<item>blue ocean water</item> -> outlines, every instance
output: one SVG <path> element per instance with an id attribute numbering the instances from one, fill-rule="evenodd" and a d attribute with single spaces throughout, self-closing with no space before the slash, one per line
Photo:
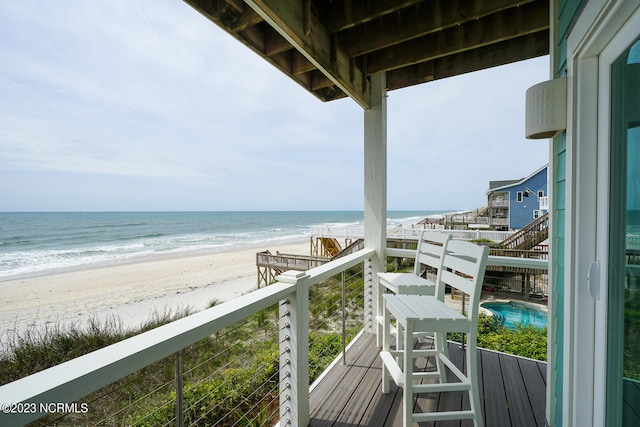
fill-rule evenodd
<path id="1" fill-rule="evenodd" d="M 211 252 L 246 247 L 262 247 L 303 240 L 309 236 L 311 226 L 324 225 L 363 225 L 363 212 L 353 211 L 316 212 L 312 211 L 294 212 L 271 212 L 128 212 L 0 213 L 0 280 L 93 264 L 116 263 L 134 259 L 138 257 L 196 251 Z M 393 211 L 388 214 L 390 226 L 414 223 L 427 216 L 442 213 L 442 211 Z"/>

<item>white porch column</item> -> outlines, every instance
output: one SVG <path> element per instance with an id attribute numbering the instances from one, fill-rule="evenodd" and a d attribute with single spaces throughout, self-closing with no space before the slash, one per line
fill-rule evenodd
<path id="1" fill-rule="evenodd" d="M 376 316 L 379 314 L 374 282 L 376 273 L 386 268 L 385 250 L 386 246 L 387 196 L 387 125 L 386 88 L 386 73 L 380 73 L 371 76 L 370 88 L 371 94 L 371 108 L 364 111 L 364 201 L 365 247 L 375 249 L 376 254 L 365 266 L 365 314 L 364 325 L 365 331 L 376 332 Z"/>

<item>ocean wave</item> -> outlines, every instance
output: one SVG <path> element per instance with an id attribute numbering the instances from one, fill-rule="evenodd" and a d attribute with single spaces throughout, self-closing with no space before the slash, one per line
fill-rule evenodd
<path id="1" fill-rule="evenodd" d="M 112 228 L 117 228 L 138 227 L 150 225 L 148 223 L 144 222 L 132 222 L 130 223 L 119 223 L 105 224 L 101 224 L 96 226 L 94 225 L 86 227 L 88 229 Z"/>
<path id="2" fill-rule="evenodd" d="M 87 265 L 125 261 L 144 256 L 195 251 L 217 251 L 235 248 L 256 247 L 264 248 L 269 246 L 309 238 L 312 225 L 331 227 L 363 227 L 363 214 L 355 212 L 255 212 L 169 213 L 140 212 L 136 213 L 124 213 L 14 214 L 0 213 L 0 220 L 13 225 L 0 233 L 0 278 L 44 272 L 55 269 L 80 267 Z M 413 221 L 424 216 L 416 217 L 417 213 L 407 212 L 393 216 L 390 223 L 397 224 Z"/>

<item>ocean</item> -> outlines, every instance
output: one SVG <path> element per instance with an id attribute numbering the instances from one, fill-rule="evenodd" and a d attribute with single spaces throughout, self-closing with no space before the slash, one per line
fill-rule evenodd
<path id="1" fill-rule="evenodd" d="M 0 213 L 0 280 L 29 276 L 93 265 L 114 264 L 133 260 L 137 258 L 195 252 L 211 252 L 237 249 L 245 247 L 265 247 L 303 240 L 309 237 L 311 226 L 357 226 L 363 224 L 363 211 L 336 211 L 318 212 L 310 211 L 288 212 L 118 212 Z M 406 225 L 415 223 L 428 216 L 441 214 L 445 211 L 389 211 L 388 216 L 388 226 Z"/>

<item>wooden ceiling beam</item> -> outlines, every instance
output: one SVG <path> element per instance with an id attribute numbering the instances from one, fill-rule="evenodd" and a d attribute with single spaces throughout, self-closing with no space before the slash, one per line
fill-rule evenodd
<path id="1" fill-rule="evenodd" d="M 372 73 L 387 71 L 465 51 L 475 49 L 509 39 L 537 32 L 549 28 L 548 5 L 542 2 L 536 2 L 521 7 L 508 9 L 481 19 L 476 20 L 391 47 L 367 55 L 368 71 Z"/>
<path id="2" fill-rule="evenodd" d="M 310 90 L 315 92 L 321 89 L 328 88 L 334 86 L 333 82 L 329 79 L 323 74 L 316 70 L 309 73 L 310 77 Z"/>
<path id="3" fill-rule="evenodd" d="M 502 42 L 438 59 L 434 61 L 434 75 L 435 79 L 441 79 L 502 65 L 546 55 L 549 53 L 549 29 L 514 39 L 508 40 Z"/>
<path id="4" fill-rule="evenodd" d="M 324 9 L 320 4 L 321 9 L 320 14 L 327 29 L 331 33 L 344 30 L 396 12 L 405 8 L 424 1 L 425 0 L 406 0 L 402 1 L 394 0 L 379 0 L 373 1 L 351 0 L 344 0 L 335 2 L 326 2 Z"/>
<path id="5" fill-rule="evenodd" d="M 245 9 L 231 27 L 231 30 L 235 32 L 239 32 L 243 31 L 249 27 L 256 25 L 263 21 L 262 17 L 249 7 L 246 7 Z"/>
<path id="6" fill-rule="evenodd" d="M 347 51 L 348 56 L 357 56 L 388 47 L 448 28 L 463 24 L 469 21 L 476 20 L 515 6 L 520 6 L 535 0 L 495 0 L 489 2 L 485 0 L 453 0 L 444 2 L 430 2 L 403 10 L 402 14 L 370 22 L 340 33 L 340 37 L 344 39 L 344 45 L 348 46 Z M 545 2 L 538 0 L 539 4 Z"/>
<path id="7" fill-rule="evenodd" d="M 259 25 L 254 25 L 256 26 L 247 27 L 243 32 L 238 34 L 244 42 L 258 52 L 264 55 L 266 50 L 265 39 L 265 30 Z"/>
<path id="8" fill-rule="evenodd" d="M 294 74 L 298 74 L 307 73 L 317 68 L 305 57 L 296 50 L 291 50 L 292 56 L 291 72 Z"/>
<path id="9" fill-rule="evenodd" d="M 387 86 L 389 91 L 411 86 L 434 80 L 437 80 L 484 69 L 494 66 L 499 66 L 548 54 L 549 46 L 548 42 L 549 30 L 544 30 L 540 32 L 509 40 L 474 50 L 466 51 L 453 55 L 432 60 L 391 71 L 387 73 Z"/>
<path id="10" fill-rule="evenodd" d="M 387 90 L 393 90 L 398 89 L 435 80 L 434 61 L 431 60 L 399 69 L 393 70 L 387 73 Z"/>
<path id="11" fill-rule="evenodd" d="M 278 32 L 274 30 L 269 30 L 265 35 L 265 55 L 270 56 L 280 53 L 293 49 L 290 43 L 281 36 Z"/>
<path id="12" fill-rule="evenodd" d="M 361 88 L 366 79 L 361 70 L 354 68 L 353 63 L 339 44 L 335 37 L 332 37 L 313 13 L 309 4 L 304 4 L 312 0 L 245 0 L 266 22 L 274 28 L 293 46 L 300 52 L 317 68 L 331 80 L 339 88 L 346 93 L 360 105 L 366 109 L 370 107 L 370 97 L 368 91 Z"/>

